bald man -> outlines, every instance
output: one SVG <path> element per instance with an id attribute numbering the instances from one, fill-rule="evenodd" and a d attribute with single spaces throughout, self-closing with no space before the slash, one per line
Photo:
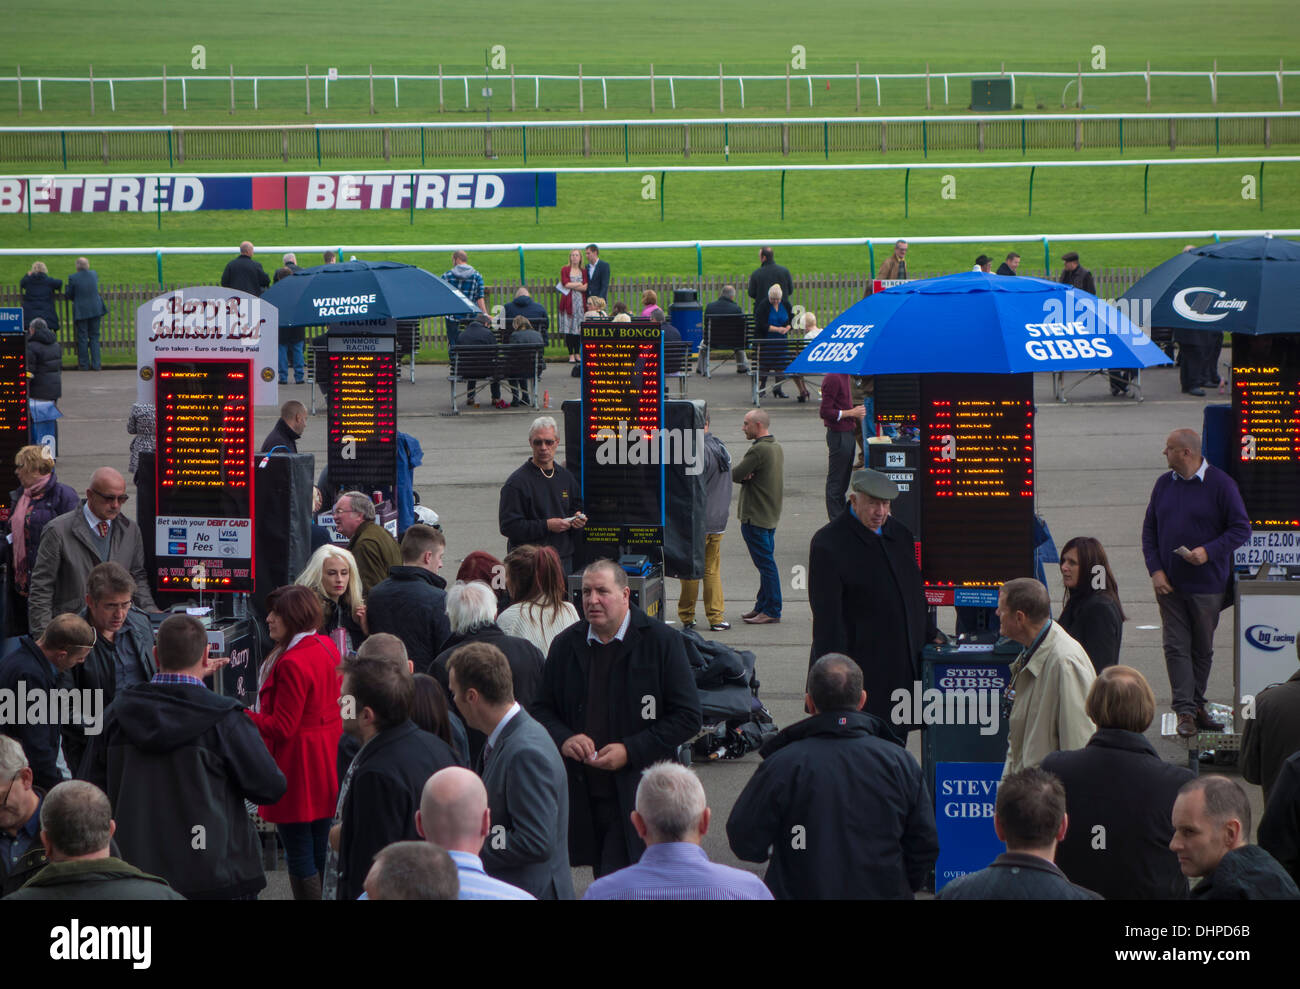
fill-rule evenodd
<path id="1" fill-rule="evenodd" d="M 485 840 L 504 841 L 504 834 L 492 832 L 486 790 L 481 778 L 466 768 L 450 767 L 433 774 L 426 783 L 422 793 L 420 808 L 416 815 L 416 829 L 423 839 L 446 850 L 455 864 L 459 875 L 461 900 L 534 900 L 532 894 L 486 875 L 479 854 Z"/>
<path id="2" fill-rule="evenodd" d="M 1161 475 L 1154 487 L 1143 524 L 1142 547 L 1161 615 L 1164 651 L 1179 736 L 1190 737 L 1201 731 L 1220 731 L 1223 727 L 1208 714 L 1205 694 L 1212 663 L 1213 639 L 1230 581 L 1234 551 L 1251 537 L 1251 525 L 1235 481 L 1203 459 L 1199 434 L 1190 429 L 1177 429 L 1168 436 L 1163 453 L 1170 471 Z"/>
<path id="3" fill-rule="evenodd" d="M 55 518 L 43 530 L 35 563 L 31 572 L 28 605 L 29 625 L 33 636 L 39 636 L 54 615 L 79 610 L 84 606 L 87 578 L 94 567 L 103 562 L 117 562 L 130 573 L 135 583 L 133 601 L 141 610 L 159 611 L 150 593 L 150 581 L 145 569 L 142 536 L 139 528 L 121 512 L 128 499 L 124 477 L 114 468 L 102 467 L 94 472 L 84 500 L 73 510 Z"/>
<path id="4" fill-rule="evenodd" d="M 253 259 L 254 245 L 247 240 L 240 244 L 239 255 L 226 264 L 220 283 L 222 287 L 235 289 L 259 297 L 272 282 L 261 264 Z"/>

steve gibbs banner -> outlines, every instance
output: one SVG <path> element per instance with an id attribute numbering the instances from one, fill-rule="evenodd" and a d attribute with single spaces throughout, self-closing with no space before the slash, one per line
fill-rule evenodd
<path id="1" fill-rule="evenodd" d="M 203 210 L 281 210 L 286 207 L 297 210 L 394 209 L 415 209 L 475 209 L 509 207 L 556 206 L 556 173 L 395 172 L 389 173 L 292 175 L 287 178 L 273 175 L 241 176 L 129 176 L 117 175 L 29 178 L 0 178 L 0 213 L 56 213 L 119 212 L 185 212 Z"/>

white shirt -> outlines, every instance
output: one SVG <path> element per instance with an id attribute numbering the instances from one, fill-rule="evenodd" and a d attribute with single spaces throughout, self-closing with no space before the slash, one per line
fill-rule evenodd
<path id="1" fill-rule="evenodd" d="M 630 607 L 612 640 L 622 641 L 630 625 Z M 587 639 L 588 643 L 604 644 L 589 624 Z"/>
<path id="2" fill-rule="evenodd" d="M 1208 460 L 1202 457 L 1200 467 L 1192 477 L 1185 479 L 1190 482 L 1193 478 L 1204 482 L 1207 469 L 1209 465 Z M 1172 470 L 1175 479 L 1183 479 L 1177 470 Z"/>
<path id="3" fill-rule="evenodd" d="M 485 750 L 494 747 L 503 729 L 514 716 L 520 712 L 521 708 L 518 702 L 514 702 L 493 730 L 488 736 L 486 742 Z"/>

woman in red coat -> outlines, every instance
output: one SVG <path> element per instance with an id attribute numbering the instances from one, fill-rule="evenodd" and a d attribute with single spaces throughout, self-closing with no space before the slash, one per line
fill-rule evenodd
<path id="1" fill-rule="evenodd" d="M 268 749 L 289 783 L 285 795 L 275 804 L 258 808 L 263 819 L 276 824 L 286 856 L 294 899 L 320 899 L 330 825 L 338 799 L 337 752 L 341 733 L 339 654 L 331 639 L 316 633 L 322 619 L 320 602 L 311 588 L 287 585 L 272 592 L 267 599 L 269 633 L 276 647 L 261 668 L 258 707 L 251 715 Z"/>

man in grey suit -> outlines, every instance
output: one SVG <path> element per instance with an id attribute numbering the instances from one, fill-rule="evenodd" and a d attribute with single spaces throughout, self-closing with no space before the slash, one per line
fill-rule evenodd
<path id="1" fill-rule="evenodd" d="M 492 829 L 480 854 L 487 875 L 518 887 L 541 899 L 574 899 L 568 852 L 569 806 L 567 774 L 560 754 L 549 733 L 514 701 L 510 664 L 500 649 L 487 643 L 472 643 L 454 651 L 447 664 L 452 698 L 468 725 L 488 736 L 477 768 L 487 789 Z"/>
<path id="2" fill-rule="evenodd" d="M 73 304 L 73 315 L 75 327 L 79 371 L 101 371 L 101 359 L 99 334 L 101 319 L 108 312 L 99 292 L 97 273 L 90 268 L 87 257 L 78 257 L 75 263 L 76 270 L 68 277 L 65 295 Z"/>
<path id="3" fill-rule="evenodd" d="M 76 508 L 51 520 L 44 529 L 30 577 L 28 607 L 30 628 L 34 637 L 59 613 L 79 611 L 84 605 L 88 575 L 100 563 L 113 561 L 125 568 L 135 583 L 133 602 L 143 610 L 157 613 L 144 563 L 142 532 L 121 511 L 127 500 L 124 477 L 114 468 L 102 467 L 93 472 L 84 501 Z"/>

